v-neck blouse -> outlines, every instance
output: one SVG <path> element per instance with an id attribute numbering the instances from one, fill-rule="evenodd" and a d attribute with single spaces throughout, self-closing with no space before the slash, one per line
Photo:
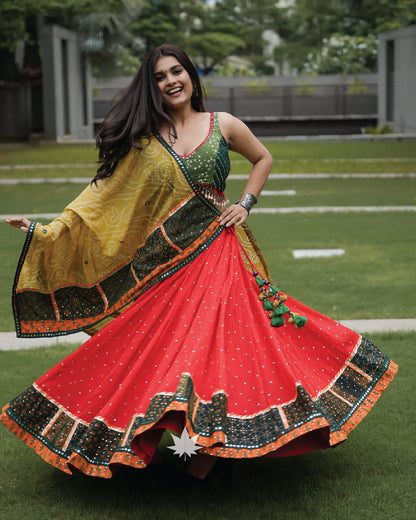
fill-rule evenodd
<path id="1" fill-rule="evenodd" d="M 182 159 L 188 159 L 211 137 L 214 127 L 215 112 L 211 112 L 210 115 L 210 119 L 209 130 L 207 135 L 201 143 L 192 150 L 189 154 L 183 155 L 179 154 L 176 152 L 178 156 Z"/>
<path id="2" fill-rule="evenodd" d="M 193 181 L 198 184 L 203 184 L 212 186 L 220 192 L 224 192 L 226 184 L 226 180 L 230 171 L 230 163 L 227 143 L 220 129 L 218 121 L 218 114 L 213 112 L 210 118 L 210 128 L 208 134 L 202 143 L 195 148 L 190 154 L 182 157 L 176 154 L 186 167 Z"/>

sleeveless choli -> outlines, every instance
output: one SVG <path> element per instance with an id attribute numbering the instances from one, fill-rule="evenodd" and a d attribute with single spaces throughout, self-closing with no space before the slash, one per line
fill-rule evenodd
<path id="1" fill-rule="evenodd" d="M 13 409 L 31 409 L 27 422 L 16 412 L 13 421 L 20 429 L 18 434 L 48 462 L 68 473 L 77 471 L 108 478 L 120 464 L 141 468 L 149 464 L 166 429 L 181 433 L 184 427 L 200 448 L 200 453 L 230 458 L 294 455 L 339 444 L 367 413 L 394 376 L 397 367 L 370 342 L 353 331 L 288 296 L 285 303 L 290 310 L 308 318 L 302 329 L 289 322 L 274 328 L 259 296 L 260 288 L 255 276 L 246 268 L 243 249 L 233 227 L 226 229 L 197 257 L 143 294 L 120 315 L 69 356 L 38 379 L 30 389 L 15 400 Z M 196 184 L 220 206 L 224 200 L 223 193 L 229 169 L 227 144 L 220 130 L 217 114 L 211 114 L 209 132 L 205 140 L 187 157 L 179 157 Z M 13 432 L 12 419 L 4 413 L 2 420 Z M 40 425 L 36 431 L 28 426 L 34 416 Z"/>

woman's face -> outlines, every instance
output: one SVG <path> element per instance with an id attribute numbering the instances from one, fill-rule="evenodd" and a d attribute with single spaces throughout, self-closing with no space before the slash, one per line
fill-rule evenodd
<path id="1" fill-rule="evenodd" d="M 162 56 L 155 65 L 154 74 L 155 79 L 161 91 L 164 105 L 169 109 L 179 109 L 191 103 L 191 99 L 193 91 L 193 87 L 191 79 L 187 71 L 174 56 Z"/>

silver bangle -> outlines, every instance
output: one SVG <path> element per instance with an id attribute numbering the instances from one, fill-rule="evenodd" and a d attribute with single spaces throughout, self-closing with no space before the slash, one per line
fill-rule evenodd
<path id="1" fill-rule="evenodd" d="M 257 202 L 257 198 L 251 193 L 247 193 L 239 203 L 241 206 L 245 208 L 248 212 L 249 213 L 252 208 Z"/>

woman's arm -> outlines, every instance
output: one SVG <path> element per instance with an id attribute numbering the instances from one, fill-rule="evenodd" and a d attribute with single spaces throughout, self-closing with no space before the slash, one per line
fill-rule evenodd
<path id="1" fill-rule="evenodd" d="M 18 218 L 14 218 L 6 219 L 6 223 L 7 223 L 12 226 L 18 228 L 25 233 L 27 233 L 29 229 L 30 223 L 30 221 L 24 217 L 16 217 Z"/>
<path id="2" fill-rule="evenodd" d="M 257 198 L 260 194 L 264 186 L 269 175 L 273 160 L 269 152 L 254 135 L 243 122 L 227 113 L 219 113 L 219 122 L 221 130 L 228 144 L 230 150 L 234 151 L 240 154 L 250 161 L 253 166 L 247 182 L 239 202 L 230 206 L 223 211 L 219 219 L 220 224 L 228 227 L 234 224 L 237 225 L 244 223 L 248 215 L 247 209 L 240 205 L 246 195 L 250 193 Z"/>

